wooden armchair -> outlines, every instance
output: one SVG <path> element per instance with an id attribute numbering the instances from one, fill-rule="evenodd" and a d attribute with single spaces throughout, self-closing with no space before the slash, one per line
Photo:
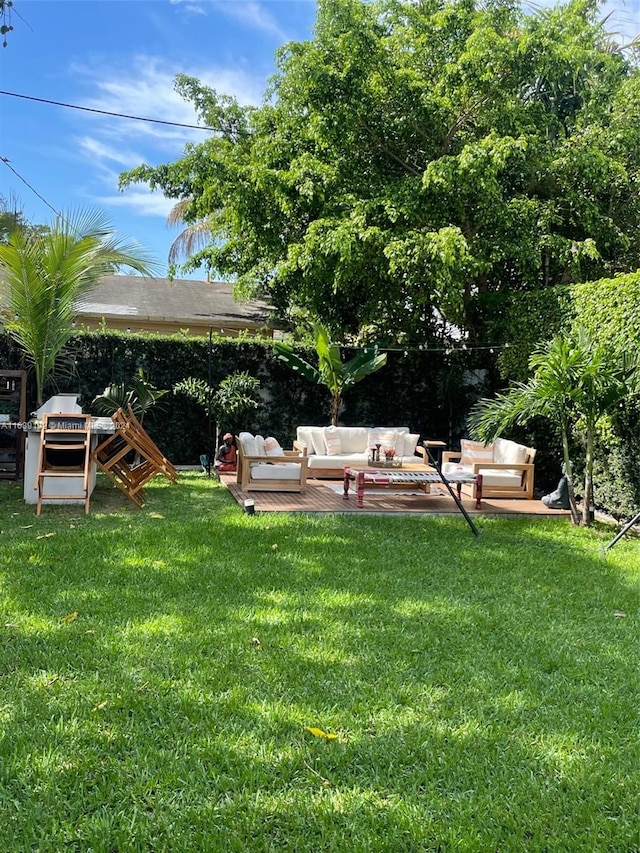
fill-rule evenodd
<path id="1" fill-rule="evenodd" d="M 235 438 L 238 452 L 237 473 L 237 482 L 243 491 L 288 491 L 303 492 L 306 488 L 308 468 L 308 458 L 305 452 L 283 450 L 277 455 L 267 455 L 255 452 L 250 440 L 255 438 L 246 433 L 242 433 Z"/>
<path id="2" fill-rule="evenodd" d="M 445 475 L 461 468 L 473 474 L 481 473 L 483 477 L 482 488 L 482 497 L 518 498 L 532 500 L 534 496 L 534 464 L 536 449 L 523 446 L 511 441 L 498 438 L 494 445 L 488 445 L 480 451 L 475 451 L 477 456 L 482 458 L 474 458 L 474 449 L 469 450 L 464 447 L 476 443 L 463 441 L 461 452 L 446 451 L 442 452 L 442 470 Z"/>

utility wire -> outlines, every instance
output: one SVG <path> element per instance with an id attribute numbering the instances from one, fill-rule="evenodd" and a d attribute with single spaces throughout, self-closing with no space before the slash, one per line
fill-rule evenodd
<path id="1" fill-rule="evenodd" d="M 63 219 L 62 215 L 54 207 L 24 178 L 16 170 L 11 164 L 7 157 L 0 157 L 0 159 L 16 176 L 20 180 L 48 207 L 55 213 L 58 218 Z"/>
<path id="2" fill-rule="evenodd" d="M 171 121 L 118 113 L 109 111 L 56 101 L 48 99 L 0 90 L 0 95 L 10 96 L 21 99 L 89 112 L 115 117 L 183 128 L 200 130 L 210 132 L 215 132 L 215 129 L 207 126 L 195 125 Z"/>

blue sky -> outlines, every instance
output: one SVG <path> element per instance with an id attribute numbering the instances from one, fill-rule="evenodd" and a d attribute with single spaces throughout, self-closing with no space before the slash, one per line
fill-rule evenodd
<path id="1" fill-rule="evenodd" d="M 192 75 L 219 91 L 236 96 L 241 103 L 260 104 L 268 77 L 273 73 L 275 49 L 289 41 L 311 38 L 316 0 L 40 0 L 14 0 L 13 31 L 8 37 L 8 46 L 0 51 L 0 90 L 114 112 L 192 124 L 196 123 L 195 113 L 172 89 L 176 73 Z M 170 244 L 179 230 L 166 227 L 166 216 L 173 203 L 139 185 L 120 192 L 117 187 L 119 173 L 143 163 L 155 165 L 180 158 L 186 142 L 205 139 L 205 132 L 121 119 L 0 95 L 0 158 L 8 158 L 9 164 L 0 163 L 0 196 L 18 200 L 29 222 L 50 223 L 56 211 L 98 206 L 108 214 L 120 236 L 140 243 L 157 258 L 163 275 Z M 613 11 L 607 28 L 625 33 L 629 39 L 640 31 L 640 0 L 619 1 L 602 9 Z M 20 178 L 24 179 L 45 201 L 40 200 Z"/>
<path id="2" fill-rule="evenodd" d="M 280 44 L 311 38 L 316 6 L 314 0 L 273 0 L 266 2 L 235 0 L 14 0 L 13 31 L 8 37 L 8 46 L 0 49 L 0 90 L 108 111 L 190 124 L 198 123 L 192 108 L 172 91 L 176 73 L 192 75 L 219 91 L 236 96 L 241 103 L 260 104 L 268 77 L 275 71 L 274 54 Z M 8 166 L 0 161 L 0 194 L 7 199 L 17 198 L 29 222 L 47 223 L 56 217 L 48 205 L 60 212 L 95 206 L 106 212 L 120 236 L 139 242 L 157 258 L 164 274 L 169 246 L 180 229 L 168 229 L 165 217 L 174 203 L 138 184 L 120 193 L 117 186 L 119 173 L 143 163 L 156 165 L 180 158 L 186 142 L 204 140 L 204 132 L 116 118 L 0 95 L 0 155 L 48 204 L 40 200 Z"/>

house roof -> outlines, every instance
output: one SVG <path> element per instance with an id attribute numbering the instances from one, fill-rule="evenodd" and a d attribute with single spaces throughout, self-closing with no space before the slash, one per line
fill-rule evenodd
<path id="1" fill-rule="evenodd" d="M 271 324 L 272 309 L 266 302 L 259 300 L 237 302 L 233 297 L 233 284 L 229 282 L 188 280 L 184 279 L 149 278 L 140 276 L 112 275 L 102 279 L 98 285 L 81 297 L 77 304 L 78 318 L 87 317 L 124 320 L 129 319 L 134 323 L 143 321 L 160 323 L 169 322 L 187 327 L 214 325 L 223 327 L 226 323 L 230 329 L 263 327 Z"/>

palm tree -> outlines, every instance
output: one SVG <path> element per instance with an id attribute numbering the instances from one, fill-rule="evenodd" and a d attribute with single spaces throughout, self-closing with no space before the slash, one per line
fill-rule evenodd
<path id="1" fill-rule="evenodd" d="M 326 386 L 331 394 L 330 414 L 332 425 L 337 425 L 344 391 L 368 375 L 380 369 L 386 364 L 387 358 L 386 354 L 379 354 L 376 347 L 365 348 L 349 361 L 343 363 L 338 345 L 331 343 L 327 329 L 318 323 L 314 326 L 316 351 L 319 363 L 317 368 L 295 354 L 291 346 L 281 342 L 274 342 L 274 349 L 278 357 L 309 380 Z"/>
<path id="2" fill-rule="evenodd" d="M 582 524 L 589 525 L 593 493 L 593 453 L 597 429 L 603 417 L 628 395 L 637 391 L 640 372 L 637 358 L 612 351 L 604 342 L 595 342 L 583 329 L 577 329 L 567 337 L 558 336 L 531 357 L 529 365 L 533 373 L 528 383 L 518 383 L 505 393 L 497 395 L 494 399 L 481 400 L 473 409 L 469 420 L 471 435 L 489 443 L 512 425 L 524 424 L 537 416 L 543 416 L 559 424 L 562 440 L 564 464 L 569 486 L 569 496 L 572 519 L 575 524 L 580 523 L 573 485 L 569 443 L 572 428 L 583 426 L 585 434 L 585 476 L 582 515 Z"/>
<path id="3" fill-rule="evenodd" d="M 211 224 L 209 218 L 204 218 L 186 226 L 173 241 L 169 250 L 168 261 L 171 268 L 175 268 L 181 260 L 187 260 L 197 252 L 205 248 L 212 240 Z M 174 226 L 185 223 L 185 216 L 189 207 L 193 202 L 193 198 L 187 198 L 177 202 L 168 214 L 167 221 L 167 226 Z"/>
<path id="4" fill-rule="evenodd" d="M 6 331 L 24 350 L 35 373 L 37 404 L 41 406 L 44 382 L 54 370 L 56 363 L 73 331 L 77 300 L 103 277 L 121 266 L 128 267 L 144 275 L 152 274 L 154 263 L 136 244 L 125 244 L 118 240 L 105 216 L 97 211 L 86 211 L 58 217 L 49 230 L 41 233 L 17 227 L 9 236 L 8 243 L 0 245 L 0 264 L 4 277 L 7 307 Z"/>

